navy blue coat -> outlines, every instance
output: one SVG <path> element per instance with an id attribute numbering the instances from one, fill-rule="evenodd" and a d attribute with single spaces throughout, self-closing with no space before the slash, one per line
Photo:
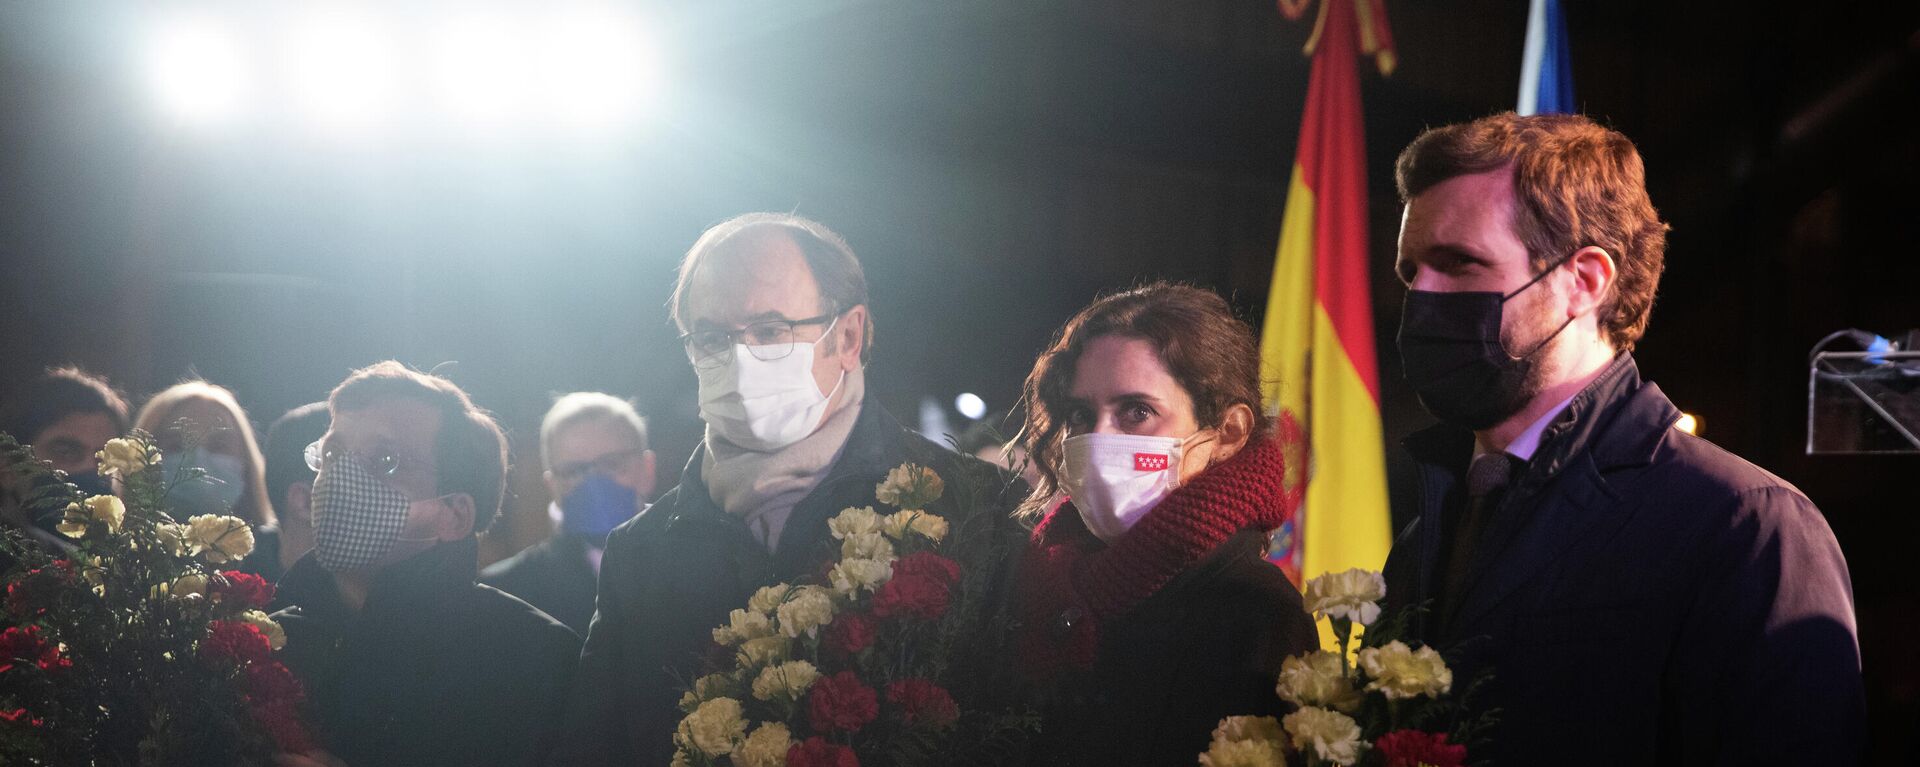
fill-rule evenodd
<path id="1" fill-rule="evenodd" d="M 1469 758 L 1498 765 L 1665 765 L 1857 764 L 1864 744 L 1864 701 L 1850 577 L 1842 553 L 1818 508 L 1791 484 L 1701 439 L 1672 428 L 1680 414 L 1654 384 L 1643 382 L 1631 357 L 1623 353 L 1547 430 L 1540 448 L 1503 499 L 1472 562 L 1457 613 L 1422 616 L 1412 630 L 1453 662 L 1456 691 L 1486 672 L 1492 679 L 1470 704 L 1473 711 L 1500 710 L 1490 743 Z M 1470 433 L 1442 425 L 1407 440 L 1421 479 L 1413 523 L 1400 536 L 1386 566 L 1389 609 L 1430 601 L 1439 587 L 1444 511 L 1457 503 L 1472 445 Z"/>

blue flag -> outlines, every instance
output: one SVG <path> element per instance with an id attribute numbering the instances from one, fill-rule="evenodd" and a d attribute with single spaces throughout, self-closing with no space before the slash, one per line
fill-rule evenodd
<path id="1" fill-rule="evenodd" d="M 1559 0 L 1531 0 L 1525 43 L 1517 112 L 1521 115 L 1548 113 L 1574 113 L 1578 111 L 1574 99 L 1568 43 Z"/>

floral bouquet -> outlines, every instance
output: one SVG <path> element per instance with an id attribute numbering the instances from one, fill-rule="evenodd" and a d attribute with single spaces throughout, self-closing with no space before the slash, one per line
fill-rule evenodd
<path id="1" fill-rule="evenodd" d="M 50 552 L 9 530 L 0 546 L 16 563 L 5 576 L 4 610 L 0 618 L 0 764 L 263 764 L 279 751 L 309 751 L 314 744 L 296 712 L 304 697 L 296 678 L 272 655 L 286 640 L 280 628 L 264 612 L 274 588 L 258 576 L 220 568 L 248 555 L 254 539 L 247 522 L 228 515 L 201 515 L 178 523 L 165 512 L 167 493 L 180 482 L 211 481 L 196 469 L 165 471 L 150 437 L 137 431 L 131 438 L 111 440 L 98 455 L 102 474 L 119 480 L 123 494 L 82 497 L 62 476 L 34 460 L 31 449 L 0 433 L 0 471 L 11 471 L 35 486 L 23 500 L 30 509 L 61 510 L 58 531 L 74 542 L 71 553 Z"/>
<path id="2" fill-rule="evenodd" d="M 1379 620 L 1386 586 L 1380 572 L 1354 569 L 1310 579 L 1304 594 L 1305 607 L 1317 618 L 1327 618 L 1339 643 L 1339 651 L 1316 651 L 1285 659 L 1275 688 L 1278 695 L 1299 708 L 1278 721 L 1268 716 L 1232 716 L 1222 720 L 1199 763 L 1206 767 L 1281 767 L 1288 764 L 1323 765 L 1376 765 L 1384 767 L 1461 767 L 1467 759 L 1467 745 L 1492 723 L 1489 717 L 1465 721 L 1460 702 L 1452 698 L 1454 675 L 1440 654 L 1431 647 L 1412 647 L 1402 640 L 1409 616 L 1403 613 L 1384 623 Z M 1356 649 L 1353 645 L 1356 623 L 1366 627 Z"/>
<path id="3" fill-rule="evenodd" d="M 898 509 L 889 515 L 872 507 L 846 508 L 828 523 L 839 549 L 817 582 L 764 587 L 713 632 L 719 670 L 695 679 L 679 703 L 686 716 L 676 729 L 674 765 L 736 765 L 740 767 L 854 767 L 860 764 L 959 764 L 990 760 L 993 745 L 1014 742 L 1035 724 L 1030 712 L 967 710 L 954 696 L 957 640 L 981 624 L 992 567 L 991 542 L 969 532 L 950 530 L 949 519 L 926 510 L 946 491 L 942 478 L 929 468 L 904 463 L 875 488 L 878 504 Z M 967 517 L 986 522 L 990 514 Z"/>

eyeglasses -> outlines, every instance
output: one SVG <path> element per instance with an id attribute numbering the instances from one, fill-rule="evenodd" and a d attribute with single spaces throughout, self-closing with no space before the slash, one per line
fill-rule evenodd
<path id="1" fill-rule="evenodd" d="M 363 467 L 380 476 L 393 477 L 411 467 L 422 465 L 423 462 L 392 451 L 381 451 L 377 454 L 369 456 L 359 456 Z M 322 441 L 315 441 L 304 448 L 303 455 L 306 466 L 316 473 L 322 470 L 323 466 L 334 462 L 344 457 L 356 454 L 341 448 L 331 448 L 323 447 Z"/>
<path id="2" fill-rule="evenodd" d="M 556 464 L 550 468 L 555 478 L 564 482 L 572 482 L 594 472 L 612 474 L 625 467 L 628 462 L 642 454 L 644 450 L 635 448 L 606 454 L 590 460 Z"/>
<path id="3" fill-rule="evenodd" d="M 781 359 L 791 354 L 796 342 L 794 331 L 798 326 L 828 324 L 828 329 L 822 333 L 823 338 L 830 330 L 839 313 L 830 313 L 810 318 L 791 320 L 769 320 L 752 323 L 736 331 L 710 330 L 693 331 L 680 336 L 690 361 L 699 369 L 712 369 L 731 362 L 736 344 L 744 344 L 755 358 L 764 361 Z"/>

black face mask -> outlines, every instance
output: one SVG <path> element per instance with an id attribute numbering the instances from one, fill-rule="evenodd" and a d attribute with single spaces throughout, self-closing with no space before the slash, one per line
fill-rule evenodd
<path id="1" fill-rule="evenodd" d="M 1523 409 L 1531 393 L 1525 391 L 1527 380 L 1537 363 L 1537 355 L 1572 322 L 1572 317 L 1518 358 L 1509 354 L 1500 339 L 1504 303 L 1535 285 L 1567 261 L 1563 258 L 1511 293 L 1409 291 L 1404 304 L 1398 343 L 1407 380 L 1413 385 L 1423 406 L 1443 422 L 1477 431 L 1490 428 Z"/>
<path id="2" fill-rule="evenodd" d="M 110 495 L 112 491 L 111 480 L 94 471 L 67 475 L 63 483 L 74 485 L 83 495 Z M 50 533 L 54 533 L 57 525 L 63 518 L 65 501 L 56 503 L 40 502 L 41 508 L 31 510 L 30 522 Z M 21 499 L 11 499 L 19 503 L 25 498 L 33 497 L 33 493 L 48 485 L 62 483 L 50 475 L 43 475 L 36 478 Z M 43 498 L 57 498 L 57 496 L 43 496 Z"/>

